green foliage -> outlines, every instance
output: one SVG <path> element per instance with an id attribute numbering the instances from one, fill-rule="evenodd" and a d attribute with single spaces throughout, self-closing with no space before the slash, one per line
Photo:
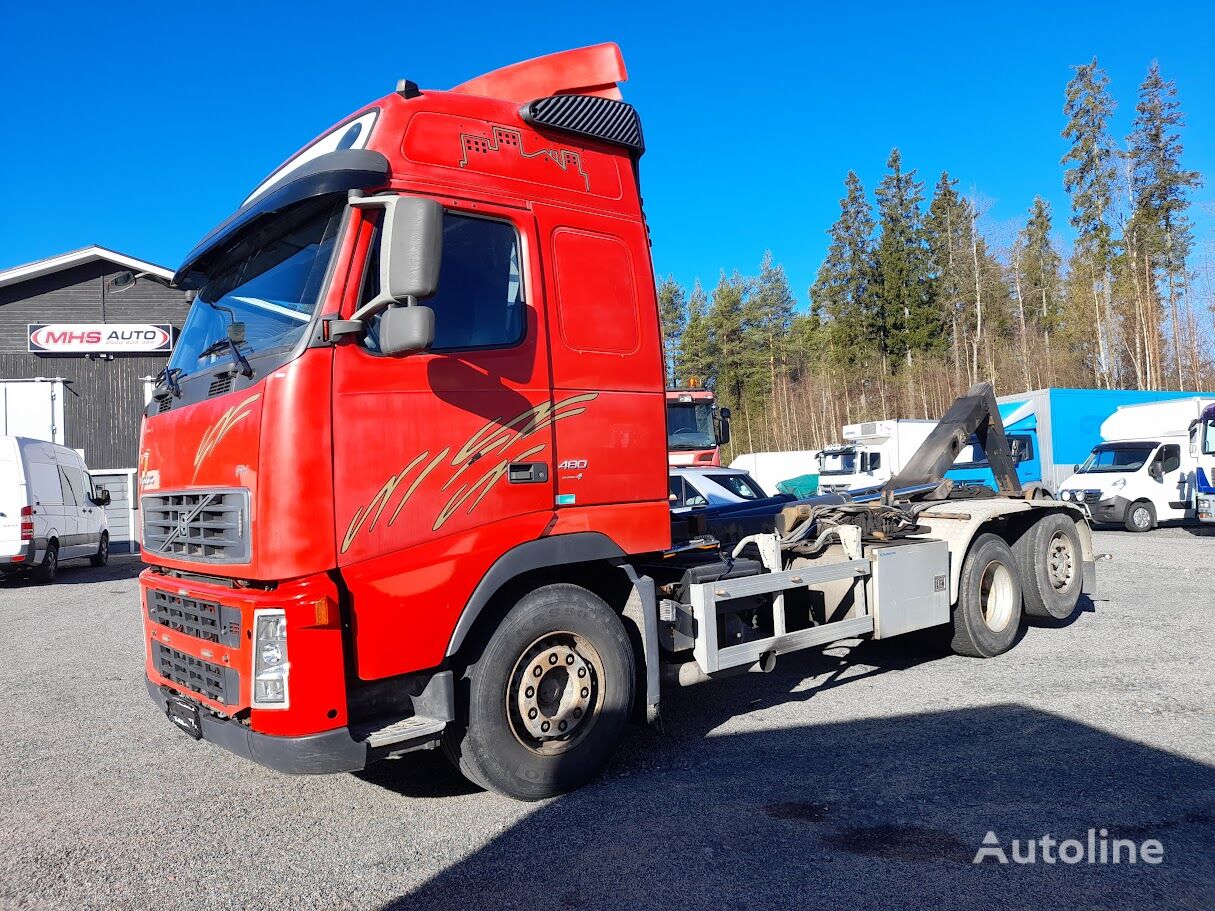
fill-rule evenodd
<path id="1" fill-rule="evenodd" d="M 922 183 L 915 181 L 915 170 L 902 170 L 901 155 L 896 147 L 887 160 L 889 171 L 876 190 L 880 232 L 875 255 L 876 303 L 875 333 L 880 351 L 893 361 L 906 359 L 910 364 L 912 352 L 922 352 L 941 347 L 943 342 L 942 319 L 929 294 L 929 266 L 921 221 Z"/>
<path id="2" fill-rule="evenodd" d="M 698 278 L 687 301 L 687 319 L 677 345 L 673 385 L 686 386 L 694 384 L 711 385 L 716 357 L 709 326 L 707 298 Z"/>
<path id="3" fill-rule="evenodd" d="M 1108 123 L 1116 105 L 1108 89 L 1109 79 L 1094 57 L 1089 64 L 1074 67 L 1075 75 L 1066 87 L 1064 112 L 1067 122 L 1061 135 L 1072 142 L 1061 163 L 1067 165 L 1064 175 L 1064 187 L 1071 196 L 1073 213 L 1070 222 L 1078 231 L 1078 244 L 1091 250 L 1099 261 L 1105 262 L 1110 257 L 1111 233 L 1109 222 L 1117 173 L 1118 153 L 1108 132 Z"/>
<path id="4" fill-rule="evenodd" d="M 656 289 L 663 343 L 665 372 L 667 385 L 675 385 L 676 365 L 681 339 L 688 317 L 686 295 L 681 285 L 669 275 L 657 283 Z"/>
<path id="5" fill-rule="evenodd" d="M 1030 210 L 1029 219 L 1017 238 L 1014 254 L 1020 273 L 1020 290 L 1025 303 L 1028 317 L 1045 331 L 1057 331 L 1061 317 L 1061 258 L 1051 239 L 1052 215 L 1049 204 L 1038 195 Z"/>
<path id="6" fill-rule="evenodd" d="M 845 179 L 846 195 L 840 202 L 841 214 L 828 232 L 831 240 L 826 257 L 810 290 L 811 308 L 810 320 L 799 327 L 802 347 L 814 347 L 813 336 L 820 329 L 825 333 L 823 346 L 831 362 L 837 365 L 850 366 L 865 360 L 875 348 L 874 333 L 877 318 L 874 282 L 873 241 L 874 222 L 860 179 L 851 170 Z"/>

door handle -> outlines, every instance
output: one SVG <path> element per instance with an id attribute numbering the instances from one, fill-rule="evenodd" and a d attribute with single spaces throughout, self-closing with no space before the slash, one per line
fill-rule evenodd
<path id="1" fill-rule="evenodd" d="M 508 480 L 510 484 L 539 483 L 547 482 L 549 477 L 547 463 L 541 462 L 520 462 L 510 464 L 508 468 Z"/>

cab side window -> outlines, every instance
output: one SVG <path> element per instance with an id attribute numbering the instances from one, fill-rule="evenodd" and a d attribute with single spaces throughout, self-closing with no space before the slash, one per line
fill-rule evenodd
<path id="1" fill-rule="evenodd" d="M 525 333 L 523 288 L 520 264 L 520 244 L 514 228 L 509 223 L 446 212 L 444 218 L 444 241 L 438 293 L 425 302 L 435 313 L 435 340 L 431 351 L 453 351 L 508 347 L 521 341 Z M 361 303 L 371 301 L 379 291 L 379 246 L 377 237 L 368 258 Z M 368 349 L 378 352 L 378 315 L 369 321 L 365 344 Z"/>
<path id="2" fill-rule="evenodd" d="M 1180 445 L 1170 444 L 1162 447 L 1158 459 L 1163 473 L 1166 474 L 1180 469 Z"/>

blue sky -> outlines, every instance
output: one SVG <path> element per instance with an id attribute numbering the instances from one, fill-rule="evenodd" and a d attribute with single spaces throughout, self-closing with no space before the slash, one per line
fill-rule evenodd
<path id="1" fill-rule="evenodd" d="M 713 285 L 721 269 L 754 272 L 766 248 L 785 266 L 800 303 L 822 259 L 847 170 L 855 169 L 871 194 L 893 145 L 930 188 L 943 168 L 980 196 L 997 231 L 1020 218 L 1038 192 L 1052 202 L 1064 242 L 1068 207 L 1062 184 L 1062 100 L 1071 65 L 1099 56 L 1119 103 L 1114 129 L 1121 138 L 1130 128 L 1138 85 L 1153 57 L 1178 87 L 1187 118 L 1187 164 L 1209 176 L 1196 198 L 1201 231 L 1215 227 L 1215 11 L 1210 3 L 1167 3 L 1172 29 L 1161 33 L 1152 20 L 1166 5 L 1109 3 L 931 4 L 607 4 L 219 3 L 7 4 L 0 16 L 6 125 L 0 146 L 0 269 L 95 242 L 173 267 L 202 235 L 230 212 L 280 161 L 328 125 L 409 77 L 425 87 L 447 88 L 479 73 L 528 57 L 608 39 L 621 44 L 631 76 L 623 92 L 642 114 L 649 149 L 641 166 L 657 271 Z"/>

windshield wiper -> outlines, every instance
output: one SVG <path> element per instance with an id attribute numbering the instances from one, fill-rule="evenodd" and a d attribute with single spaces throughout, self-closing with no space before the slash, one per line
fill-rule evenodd
<path id="1" fill-rule="evenodd" d="M 182 372 L 181 368 L 171 368 L 167 366 L 155 376 L 155 388 L 159 389 L 162 385 L 166 387 L 169 393 L 178 398 L 182 397 L 182 391 L 176 379 Z"/>
<path id="2" fill-rule="evenodd" d="M 200 352 L 198 356 L 199 360 L 219 353 L 226 349 L 230 350 L 241 373 L 247 378 L 253 376 L 253 369 L 239 348 L 238 342 L 226 336 L 219 339 Z"/>

